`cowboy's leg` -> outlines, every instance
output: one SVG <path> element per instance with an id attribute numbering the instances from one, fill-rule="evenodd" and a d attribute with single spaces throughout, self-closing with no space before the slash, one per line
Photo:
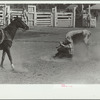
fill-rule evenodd
<path id="1" fill-rule="evenodd" d="M 73 55 L 74 53 L 74 49 L 73 48 L 69 48 L 68 50 L 69 54 Z"/>
<path id="2" fill-rule="evenodd" d="M 2 55 L 1 66 L 3 69 L 3 64 L 5 57 L 6 54 L 5 50 L 3 50 Z"/>
<path id="3" fill-rule="evenodd" d="M 12 62 L 12 58 L 10 50 L 10 47 L 7 47 L 6 50 L 6 52 L 10 61 L 11 65 L 11 67 L 14 71 L 14 66 Z"/>
<path id="4" fill-rule="evenodd" d="M 74 54 L 74 49 L 72 48 L 70 48 L 70 54 L 74 55 L 72 54 Z"/>
<path id="5" fill-rule="evenodd" d="M 57 51 L 59 52 L 55 55 L 58 57 L 60 57 L 60 58 L 65 56 L 66 54 L 66 48 L 61 46 Z M 67 51 L 68 51 L 68 50 L 67 49 Z"/>
<path id="6" fill-rule="evenodd" d="M 72 58 L 73 54 L 73 52 L 72 48 L 67 48 L 66 52 L 67 50 L 66 55 L 68 58 Z"/>

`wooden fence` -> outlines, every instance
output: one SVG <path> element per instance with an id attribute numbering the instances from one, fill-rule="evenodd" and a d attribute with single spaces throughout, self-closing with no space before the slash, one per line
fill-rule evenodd
<path id="1" fill-rule="evenodd" d="M 65 13 L 57 12 L 57 8 L 54 8 L 54 12 L 37 12 L 36 10 L 36 6 L 34 5 L 28 5 L 28 26 L 49 26 L 64 27 L 73 27 L 73 13 Z M 7 16 L 7 19 L 5 19 L 7 25 L 8 24 L 10 23 L 10 19 L 12 19 L 17 16 L 20 17 L 24 16 L 23 15 L 23 9 L 11 9 L 10 6 L 6 6 L 5 8 L 6 15 L 3 14 L 3 10 L 1 13 L 0 11 L 0 15 L 1 19 L 0 17 L 1 23 L 2 26 L 4 22 L 4 16 L 8 15 Z"/>
<path id="2" fill-rule="evenodd" d="M 36 25 L 39 26 L 52 26 L 53 24 L 52 25 L 53 22 L 52 17 L 52 13 L 50 12 L 37 12 L 37 21 Z"/>
<path id="3" fill-rule="evenodd" d="M 20 9 L 11 9 L 10 14 L 11 17 L 13 18 L 17 16 L 20 17 L 22 17 L 23 13 L 22 15 L 22 10 Z"/>
<path id="4" fill-rule="evenodd" d="M 73 19 L 74 21 L 73 17 L 73 13 L 65 13 L 67 12 L 61 13 L 57 12 L 57 8 L 56 7 L 52 9 L 52 12 L 37 12 L 36 10 L 36 6 L 28 5 L 28 14 L 29 12 L 28 16 L 28 20 L 29 26 L 49 26 L 64 27 L 73 27 Z"/>
<path id="5" fill-rule="evenodd" d="M 28 5 L 28 25 L 31 26 L 52 26 L 52 21 L 53 23 L 52 17 L 52 13 L 50 12 L 36 12 L 36 6 L 30 5 Z"/>
<path id="6" fill-rule="evenodd" d="M 3 11 L 0 11 L 0 25 L 4 25 L 4 22 Z"/>
<path id="7" fill-rule="evenodd" d="M 74 18 L 75 20 L 74 16 L 74 13 L 72 12 L 68 13 L 70 12 L 66 13 L 68 12 L 57 12 L 57 7 L 56 7 L 52 9 L 53 15 L 53 26 L 58 27 L 74 27 L 74 21 L 75 23 Z"/>
<path id="8" fill-rule="evenodd" d="M 55 26 L 60 27 L 73 27 L 73 13 L 57 13 L 57 25 Z"/>
<path id="9" fill-rule="evenodd" d="M 5 25 L 5 5 L 0 5 L 0 25 Z"/>
<path id="10" fill-rule="evenodd" d="M 28 25 L 31 26 L 35 26 L 36 24 L 36 6 L 32 5 L 28 5 Z"/>
<path id="11" fill-rule="evenodd" d="M 28 20 L 27 22 L 28 26 L 47 26 L 62 27 L 75 27 L 75 23 L 76 19 L 75 20 L 76 15 L 75 10 L 77 8 L 74 8 L 73 12 L 57 12 L 57 7 L 53 8 L 52 7 L 52 12 L 37 12 L 36 9 L 36 5 L 28 5 L 27 14 L 28 12 Z M 24 16 L 23 15 L 23 9 L 11 9 L 9 5 L 7 6 L 8 5 L 4 6 L 6 5 L 0 5 L 0 7 L 3 9 L 0 9 L 0 25 L 4 25 L 7 24 L 7 26 L 10 22 L 11 17 L 13 18 L 17 16 L 20 17 Z M 96 19 L 93 19 L 92 17 L 91 22 L 91 27 L 96 27 Z M 83 22 L 83 26 L 86 25 L 84 20 Z M 24 22 L 24 19 L 23 20 Z"/>

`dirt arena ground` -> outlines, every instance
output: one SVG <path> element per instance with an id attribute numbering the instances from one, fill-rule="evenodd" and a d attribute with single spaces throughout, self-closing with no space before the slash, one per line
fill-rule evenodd
<path id="1" fill-rule="evenodd" d="M 31 29 L 23 33 L 21 30 L 17 31 L 16 37 L 15 37 L 12 48 L 11 49 L 13 60 L 15 67 L 15 71 L 13 72 L 12 73 L 10 65 L 7 55 L 4 63 L 5 70 L 0 68 L 0 83 L 3 84 L 65 84 L 99 84 L 100 82 L 100 35 L 100 29 L 99 27 L 95 28 L 89 28 L 88 31 L 89 29 L 92 33 L 92 35 L 90 41 L 89 40 L 90 44 L 89 47 L 87 47 L 81 42 L 77 43 L 74 47 L 75 49 L 75 53 L 73 58 L 71 59 L 53 59 L 52 57 L 56 52 L 56 46 L 60 45 L 59 44 L 59 41 L 63 41 L 67 32 L 71 30 L 75 30 L 78 28 L 72 29 L 74 28 L 63 28 L 45 27 L 32 27 L 34 28 L 29 28 Z M 2 52 L 0 50 L 0 57 Z"/>

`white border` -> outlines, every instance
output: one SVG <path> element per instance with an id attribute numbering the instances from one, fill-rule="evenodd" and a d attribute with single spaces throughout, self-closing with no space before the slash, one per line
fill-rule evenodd
<path id="1" fill-rule="evenodd" d="M 67 4 L 65 3 L 70 4 L 72 3 L 73 4 L 87 4 L 92 3 L 90 4 L 100 3 L 100 1 L 62 1 L 64 0 L 60 1 L 48 1 L 50 0 L 44 1 L 38 1 L 40 0 L 36 1 L 27 1 L 29 0 L 25 1 L 21 1 L 20 0 L 16 1 L 0 1 L 0 4 L 4 3 L 9 4 L 27 4 L 31 3 L 38 4 L 45 4 L 45 3 L 49 4 L 47 3 L 52 4 L 56 4 L 54 3 L 59 4 Z"/>
<path id="2" fill-rule="evenodd" d="M 52 85 L 54 84 L 50 85 L 52 84 L 47 84 L 41 85 L 43 84 L 30 85 L 32 84 L 28 85 L 13 85 L 9 84 L 11 85 L 0 85 L 0 99 L 29 99 L 27 100 L 32 99 L 99 99 L 100 97 L 100 85 L 74 85 L 76 84 L 70 85 L 65 85 L 68 87 L 62 87 L 61 84 L 56 85 L 58 84 L 56 84 Z M 71 86 L 73 87 L 70 87 Z"/>
<path id="3" fill-rule="evenodd" d="M 45 85 L 39 84 L 34 84 L 36 85 L 29 84 L 25 84 L 21 85 L 17 84 L 1 84 L 0 87 L 0 99 L 99 99 L 100 97 L 99 92 L 100 94 L 100 86 L 99 84 L 91 85 L 92 84 L 88 85 L 74 84 L 70 85 L 72 84 L 67 84 L 66 87 L 62 87 L 62 85 L 60 84 L 43 84 Z M 86 4 L 91 3 L 96 4 L 100 3 L 100 1 L 0 1 L 0 4 L 27 4 L 32 3 L 37 4 L 35 3 L 40 4 L 46 4 L 44 3 L 54 4 L 54 3 L 58 4 L 62 3 L 63 4 L 67 3 L 70 4 L 70 3 L 75 4 L 83 4 L 88 3 Z"/>

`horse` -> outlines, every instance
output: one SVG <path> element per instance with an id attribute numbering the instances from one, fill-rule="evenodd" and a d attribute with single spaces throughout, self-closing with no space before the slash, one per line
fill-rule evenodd
<path id="1" fill-rule="evenodd" d="M 11 67 L 13 71 L 15 67 L 14 66 L 13 61 L 12 63 L 12 58 L 11 54 L 10 49 L 12 45 L 13 40 L 15 36 L 16 32 L 19 28 L 22 28 L 23 30 L 27 30 L 30 28 L 21 20 L 23 19 L 17 17 L 12 21 L 11 22 L 8 26 L 7 26 L 4 28 L 0 29 L 0 40 L 1 38 L 0 43 L 0 50 L 4 51 L 2 53 L 1 65 L 0 66 L 2 69 L 3 67 L 4 69 L 3 64 L 5 57 L 6 53 L 7 54 L 10 61 Z"/>

